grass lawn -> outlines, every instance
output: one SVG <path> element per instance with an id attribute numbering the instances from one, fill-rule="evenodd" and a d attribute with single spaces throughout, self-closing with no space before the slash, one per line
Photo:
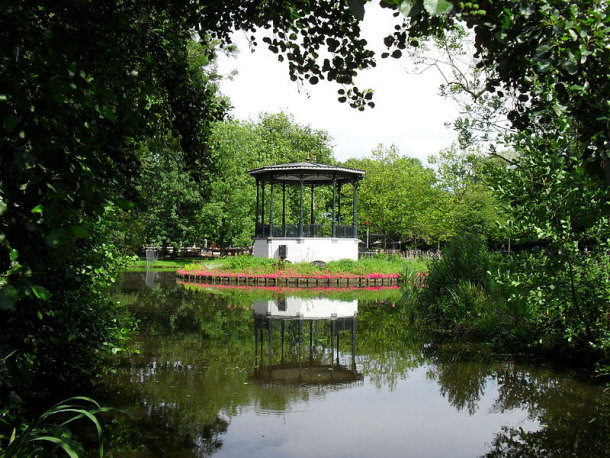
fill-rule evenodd
<path id="1" fill-rule="evenodd" d="M 176 270 L 184 268 L 185 266 L 193 263 L 193 258 L 177 258 L 172 260 L 158 260 L 153 262 L 151 266 L 151 270 L 158 270 L 162 271 L 171 270 Z M 128 271 L 143 271 L 147 270 L 147 263 L 146 259 L 140 259 L 136 261 L 129 264 Z"/>
<path id="2" fill-rule="evenodd" d="M 397 274 L 401 275 L 407 271 L 418 271 L 427 270 L 427 263 L 425 259 L 408 260 L 403 258 L 382 256 L 371 258 L 365 258 L 358 261 L 344 260 L 328 262 L 323 266 L 317 266 L 311 263 L 285 263 L 281 265 L 279 261 L 275 259 L 261 258 L 245 255 L 193 262 L 191 258 L 190 263 L 180 267 L 188 271 L 199 271 L 204 270 L 208 271 L 257 274 L 271 274 L 279 272 L 301 275 L 342 274 L 350 274 L 359 276 L 377 273 L 382 274 Z"/>

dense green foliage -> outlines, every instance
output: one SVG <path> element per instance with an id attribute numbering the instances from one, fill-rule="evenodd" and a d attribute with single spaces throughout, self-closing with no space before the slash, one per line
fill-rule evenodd
<path id="1" fill-rule="evenodd" d="M 206 160 L 202 142 L 209 123 L 222 111 L 209 87 L 189 68 L 187 46 L 191 37 L 185 16 L 178 10 L 165 10 L 147 2 L 25 2 L 2 6 L 1 25 L 0 117 L 3 129 L 0 181 L 0 323 L 1 390 L 0 413 L 6 422 L 7 411 L 18 412 L 26 400 L 73 385 L 67 382 L 86 381 L 97 373 L 100 356 L 121 349 L 129 327 L 122 318 L 123 312 L 103 293 L 122 264 L 119 253 L 107 235 L 116 228 L 117 216 L 136 202 L 136 184 L 140 168 L 137 145 L 159 133 L 178 136 L 191 164 Z"/>
<path id="2" fill-rule="evenodd" d="M 262 39 L 280 60 L 288 60 L 290 77 L 315 84 L 323 78 L 342 84 L 339 100 L 359 109 L 374 105 L 372 92 L 360 90 L 351 84 L 358 71 L 375 65 L 374 56 L 359 35 L 364 1 L 191 2 L 179 4 L 145 0 L 86 1 L 25 1 L 3 4 L 0 17 L 0 148 L 0 359 L 0 415 L 10 421 L 25 401 L 74 380 L 93 377 L 101 355 L 122 349 L 126 328 L 120 309 L 102 294 L 121 265 L 117 245 L 135 247 L 141 239 L 135 236 L 153 230 L 159 243 L 190 243 L 203 234 L 224 243 L 242 243 L 250 221 L 243 213 L 253 205 L 246 180 L 239 187 L 243 192 L 221 200 L 244 164 L 263 164 L 249 154 L 243 162 L 231 165 L 233 140 L 254 146 L 249 133 L 212 131 L 212 124 L 223 117 L 227 101 L 217 95 L 215 83 L 202 73 L 202 66 L 213 57 L 216 40 L 228 44 L 230 31 L 268 28 L 273 34 Z M 505 140 L 517 157 L 495 182 L 499 199 L 505 203 L 510 236 L 543 245 L 541 254 L 501 273 L 516 293 L 508 298 L 532 313 L 535 332 L 547 333 L 551 345 L 558 341 L 604 354 L 607 349 L 607 269 L 609 153 L 609 6 L 607 0 L 557 1 L 489 0 L 475 3 L 443 0 L 385 0 L 384 5 L 401 11 L 400 23 L 385 40 L 389 55 L 400 57 L 404 49 L 430 36 L 440 36 L 460 20 L 474 33 L 478 64 L 488 70 L 484 91 L 500 98 L 509 93 L 515 103 L 506 113 L 516 132 Z M 284 145 L 272 159 L 302 160 L 310 148 L 328 145 L 325 134 L 286 128 L 291 123 L 271 118 L 288 142 L 275 138 L 273 144 Z M 401 228 L 401 237 L 441 242 L 452 232 L 440 210 L 426 220 Z M 429 181 L 429 172 L 411 165 L 404 168 Z M 139 210 L 148 211 L 146 217 L 133 225 Z M 414 215 L 407 207 L 394 221 Z M 433 235 L 422 236 L 422 227 L 436 228 Z M 329 149 L 321 148 L 321 159 L 331 158 Z M 422 200 L 442 204 L 445 198 L 427 198 Z M 479 202 L 477 187 L 469 202 Z M 477 220 L 489 221 L 481 211 Z M 194 32 L 202 43 L 193 44 Z M 404 184 L 395 187 L 398 196 Z"/>
<path id="3" fill-rule="evenodd" d="M 181 5 L 146 0 L 102 2 L 84 0 L 80 2 L 23 2 L 3 5 L 1 15 L 0 120 L 2 124 L 0 170 L 0 297 L 2 396 L 0 412 L 17 411 L 24 399 L 75 379 L 84 380 L 96 374 L 95 362 L 107 351 L 120 348 L 125 329 L 118 309 L 102 293 L 117 266 L 115 249 L 108 241 L 134 246 L 135 241 L 120 237 L 130 230 L 130 217 L 121 213 L 141 203 L 137 192 L 146 193 L 146 179 L 139 182 L 143 163 L 150 175 L 165 164 L 171 172 L 168 177 L 185 185 L 207 179 L 202 173 L 211 164 L 206 146 L 210 123 L 222 116 L 225 105 L 215 94 L 215 86 L 201 76 L 201 54 L 192 52 L 192 33 L 196 30 L 205 48 L 213 35 L 227 42 L 232 28 L 252 29 L 273 24 L 275 32 L 310 28 L 307 39 L 290 45 L 291 72 L 295 75 L 311 70 L 319 76 L 350 83 L 352 69 L 370 61 L 371 53 L 363 51 L 363 42 L 357 38 L 359 27 L 347 4 L 338 7 L 326 1 L 296 9 L 292 1 L 260 6 L 258 2 L 189 3 Z M 327 46 L 350 61 L 311 65 L 309 52 Z M 170 201 L 173 221 L 185 214 Z M 159 139 L 167 139 L 168 147 L 158 148 Z"/>
<path id="4" fill-rule="evenodd" d="M 429 267 L 429 272 L 419 298 L 425 317 L 432 317 L 438 320 L 440 326 L 444 327 L 453 325 L 458 326 L 471 321 L 481 315 L 481 311 L 486 305 L 486 295 L 489 285 L 488 277 L 489 261 L 489 256 L 484 243 L 479 237 L 471 235 L 457 237 L 444 249 L 442 257 L 433 259 Z"/>
<path id="5" fill-rule="evenodd" d="M 396 240 L 401 240 L 413 243 L 416 248 L 419 241 L 435 242 L 444 236 L 439 233 L 439 239 L 434 239 L 433 228 L 429 223 L 429 217 L 437 207 L 443 204 L 443 193 L 434 188 L 436 180 L 432 170 L 424 167 L 419 160 L 400 156 L 394 146 L 387 149 L 381 147 L 372 152 L 372 158 L 348 160 L 346 165 L 366 171 L 366 177 L 359 189 L 360 222 L 368 224 L 373 233 L 384 233 Z"/>
<path id="6" fill-rule="evenodd" d="M 590 362 L 603 361 L 607 354 L 610 340 L 607 324 L 607 307 L 609 296 L 610 261 L 606 253 L 595 251 L 584 253 L 573 251 L 562 252 L 544 248 L 537 252 L 524 252 L 506 257 L 491 256 L 481 239 L 471 234 L 453 239 L 443 252 L 443 257 L 431 261 L 423 289 L 418 287 L 418 279 L 412 276 L 406 290 L 405 299 L 410 305 L 414 318 L 421 323 L 433 323 L 432 329 L 449 333 L 453 336 L 465 336 L 483 339 L 499 347 L 521 350 L 528 349 L 568 358 L 584 356 Z"/>
<path id="7" fill-rule="evenodd" d="M 347 160 L 346 165 L 364 170 L 367 174 L 359 189 L 359 222 L 362 230 L 367 226 L 372 233 L 385 234 L 394 240 L 403 242 L 404 246 L 439 245 L 465 230 L 476 231 L 490 240 L 497 241 L 500 236 L 496 222 L 502 218 L 493 196 L 487 186 L 486 159 L 475 155 L 464 157 L 454 149 L 443 151 L 431 159 L 435 169 L 423 166 L 419 160 L 400 155 L 394 146 L 387 148 L 380 146 L 369 157 Z"/>
<path id="8" fill-rule="evenodd" d="M 219 122 L 214 125 L 210 143 L 210 152 L 215 164 L 215 170 L 210 179 L 210 193 L 198 212 L 201 222 L 200 238 L 206 238 L 221 246 L 246 246 L 251 244 L 254 231 L 256 198 L 256 181 L 246 173 L 255 168 L 276 164 L 295 162 L 303 162 L 309 158 L 312 162 L 325 163 L 332 162 L 331 140 L 328 133 L 297 124 L 288 114 L 262 114 L 257 121 L 241 122 L 237 121 Z M 297 188 L 287 190 L 287 222 L 296 221 L 295 214 L 298 214 Z M 275 198 L 276 216 L 281 214 L 281 199 Z M 315 210 L 318 216 L 327 209 L 318 203 Z M 318 190 L 319 201 L 323 194 Z M 269 186 L 266 191 L 268 203 Z"/>
<path id="9" fill-rule="evenodd" d="M 513 235 L 538 246 L 534 251 L 517 257 L 506 266 L 502 281 L 517 285 L 517 290 L 507 299 L 524 305 L 535 321 L 540 345 L 549 348 L 561 348 L 568 352 L 578 350 L 607 355 L 610 338 L 607 317 L 610 300 L 610 272 L 608 255 L 610 202 L 610 189 L 604 186 L 599 187 L 596 178 L 587 172 L 582 159 L 555 154 L 564 143 L 560 139 L 547 144 L 528 140 L 516 160 L 517 167 L 500 171 L 495 187 L 500 198 L 510 209 L 510 219 Z"/>

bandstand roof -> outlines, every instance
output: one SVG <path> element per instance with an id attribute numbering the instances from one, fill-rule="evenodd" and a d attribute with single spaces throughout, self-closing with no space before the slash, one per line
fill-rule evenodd
<path id="1" fill-rule="evenodd" d="M 346 167 L 308 162 L 298 162 L 294 163 L 281 164 L 263 167 L 248 171 L 250 175 L 260 180 L 280 183 L 297 184 L 303 176 L 304 183 L 315 184 L 332 183 L 334 178 L 337 183 L 358 181 L 364 177 L 365 171 Z"/>

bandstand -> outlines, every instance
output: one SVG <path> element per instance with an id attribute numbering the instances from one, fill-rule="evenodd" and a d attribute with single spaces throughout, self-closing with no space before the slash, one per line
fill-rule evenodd
<path id="1" fill-rule="evenodd" d="M 294 262 L 330 261 L 342 259 L 358 260 L 357 199 L 358 182 L 364 177 L 365 171 L 351 168 L 307 162 L 274 165 L 251 170 L 247 172 L 256 179 L 256 222 L 253 255 L 258 257 L 279 258 Z M 332 187 L 332 198 L 324 221 L 316 221 L 315 211 L 316 189 L 322 186 Z M 286 199 L 287 187 L 298 187 L 298 216 L 287 222 Z M 351 198 L 342 200 L 342 190 L 345 185 L 351 185 Z M 281 191 L 281 220 L 276 217 L 278 204 L 276 194 Z M 305 198 L 309 200 L 308 221 L 305 220 Z M 350 224 L 345 224 L 345 218 Z"/>

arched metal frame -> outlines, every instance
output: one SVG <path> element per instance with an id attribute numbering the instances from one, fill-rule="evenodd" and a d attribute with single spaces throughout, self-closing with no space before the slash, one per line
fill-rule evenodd
<path id="1" fill-rule="evenodd" d="M 350 168 L 304 162 L 300 163 L 281 164 L 252 170 L 247 172 L 256 179 L 256 220 L 255 238 L 292 237 L 300 238 L 307 237 L 358 238 L 357 223 L 357 193 L 359 181 L 364 177 L 365 171 Z M 332 199 L 331 230 L 327 234 L 322 225 L 316 224 L 314 215 L 315 191 L 316 186 L 332 186 Z M 297 224 L 286 225 L 286 185 L 299 186 L 299 215 Z M 346 183 L 353 184 L 352 209 L 352 225 L 341 225 L 341 188 Z M 282 194 L 282 220 L 281 227 L 274 225 L 274 188 L 275 184 L 281 184 Z M 310 188 L 310 220 L 308 225 L 304 223 L 304 189 L 308 184 Z M 265 204 L 265 185 L 270 184 L 268 208 Z M 269 223 L 265 224 L 265 215 L 268 211 Z"/>

